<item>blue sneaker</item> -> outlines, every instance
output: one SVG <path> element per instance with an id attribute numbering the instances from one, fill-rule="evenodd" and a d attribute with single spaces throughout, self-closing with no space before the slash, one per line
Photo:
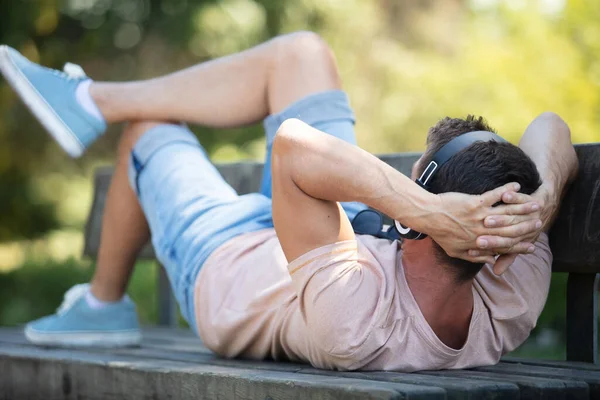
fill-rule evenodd
<path id="1" fill-rule="evenodd" d="M 139 345 L 141 341 L 141 335 L 135 305 L 127 296 L 120 302 L 106 305 L 98 310 L 90 308 L 85 297 L 89 289 L 89 284 L 80 284 L 73 287 L 66 292 L 63 302 L 55 314 L 28 323 L 25 328 L 25 337 L 34 344 L 73 347 L 85 347 L 89 346 L 102 347 L 122 347 Z"/>
<path id="2" fill-rule="evenodd" d="M 79 84 L 88 79 L 81 68 L 74 64 L 66 64 L 63 72 L 46 68 L 31 62 L 15 50 L 7 46 L 0 46 L 0 71 L 33 114 L 66 152 L 73 157 L 79 157 L 106 129 L 106 123 L 86 111 L 77 101 L 75 93 Z"/>

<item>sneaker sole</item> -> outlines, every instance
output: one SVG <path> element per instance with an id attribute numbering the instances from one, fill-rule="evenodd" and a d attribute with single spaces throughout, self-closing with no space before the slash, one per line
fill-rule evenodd
<path id="1" fill-rule="evenodd" d="M 100 347 L 109 348 L 138 346 L 141 342 L 142 336 L 140 331 L 104 332 L 93 332 L 87 333 L 81 332 L 42 333 L 26 327 L 24 331 L 26 339 L 37 345 L 42 345 L 66 347 Z"/>
<path id="2" fill-rule="evenodd" d="M 56 113 L 14 63 L 10 57 L 8 46 L 2 45 L 0 48 L 0 70 L 10 85 L 20 97 L 25 105 L 57 142 L 70 156 L 75 158 L 81 156 L 85 150 L 85 146 L 78 140 L 76 135 L 69 127 Z"/>

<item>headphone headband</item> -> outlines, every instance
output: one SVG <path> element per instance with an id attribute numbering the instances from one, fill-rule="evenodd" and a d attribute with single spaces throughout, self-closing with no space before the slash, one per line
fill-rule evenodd
<path id="1" fill-rule="evenodd" d="M 427 185 L 437 171 L 457 153 L 476 142 L 486 142 L 490 141 L 503 142 L 507 142 L 503 138 L 496 134 L 488 131 L 473 131 L 456 137 L 443 146 L 433 155 L 432 159 L 421 175 L 416 181 L 423 188 L 427 189 Z"/>
<path id="2" fill-rule="evenodd" d="M 427 184 L 429 183 L 437 171 L 457 153 L 474 143 L 479 142 L 486 142 L 493 141 L 505 144 L 506 140 L 493 132 L 485 131 L 473 131 L 461 135 L 451 140 L 443 146 L 433 155 L 432 159 L 416 182 L 418 184 L 426 190 L 428 190 Z M 413 230 L 404 226 L 399 221 L 393 221 L 399 236 L 408 239 L 419 240 L 427 237 L 427 235 Z"/>

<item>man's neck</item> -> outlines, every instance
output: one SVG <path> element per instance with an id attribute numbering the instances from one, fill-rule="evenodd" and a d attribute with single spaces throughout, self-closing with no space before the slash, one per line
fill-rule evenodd
<path id="1" fill-rule="evenodd" d="M 434 253 L 430 238 L 422 241 L 406 241 L 402 247 L 402 262 L 407 283 L 424 317 L 439 339 L 447 345 L 453 348 L 461 348 L 467 338 L 473 306 L 472 280 L 457 282 L 455 274 L 448 266 L 440 264 Z"/>

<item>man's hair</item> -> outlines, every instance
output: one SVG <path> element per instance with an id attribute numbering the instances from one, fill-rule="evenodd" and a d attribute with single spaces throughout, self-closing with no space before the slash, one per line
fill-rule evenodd
<path id="1" fill-rule="evenodd" d="M 541 182 L 539 173 L 533 161 L 518 147 L 511 143 L 487 142 L 476 142 L 455 154 L 451 159 L 440 168 L 428 183 L 428 190 L 436 194 L 447 192 L 458 192 L 477 195 L 511 182 L 517 182 L 521 185 L 520 193 L 531 194 L 540 186 Z M 443 146 L 456 137 L 472 131 L 488 131 L 496 133 L 487 123 L 483 117 L 477 117 L 470 115 L 465 119 L 445 117 L 429 130 L 427 140 L 427 148 L 419 164 L 419 177 L 430 162 L 434 154 Z M 434 242 L 437 260 L 442 263 L 451 267 L 456 273 L 457 281 L 463 281 L 471 279 L 482 269 L 483 264 L 470 262 L 448 256 L 440 246 Z"/>

